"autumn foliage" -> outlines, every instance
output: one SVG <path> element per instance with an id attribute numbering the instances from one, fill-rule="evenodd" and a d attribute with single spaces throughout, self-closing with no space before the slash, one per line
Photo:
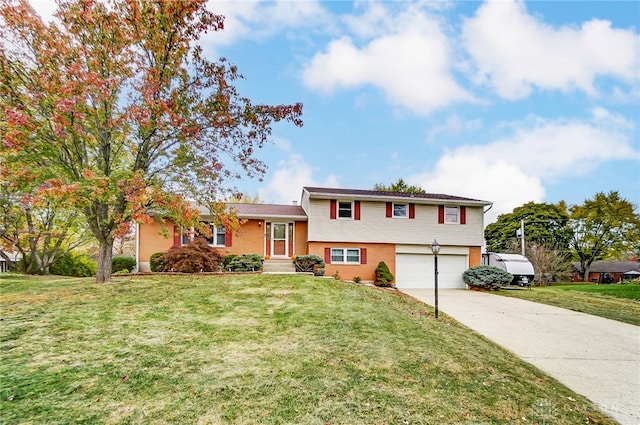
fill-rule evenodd
<path id="1" fill-rule="evenodd" d="M 186 273 L 211 272 L 216 272 L 220 271 L 223 257 L 216 249 L 211 247 L 204 238 L 197 237 L 187 245 L 173 247 L 163 255 L 164 267 L 164 271 L 168 271 Z"/>
<path id="2" fill-rule="evenodd" d="M 220 200 L 235 194 L 233 182 L 246 177 L 260 177 L 266 172 L 266 165 L 256 157 L 256 152 L 270 140 L 272 124 L 283 120 L 301 126 L 302 105 L 256 105 L 238 92 L 234 84 L 242 76 L 236 67 L 225 59 L 210 61 L 205 50 L 198 42 L 203 33 L 223 30 L 223 17 L 207 10 L 207 0 L 60 0 L 53 22 L 43 22 L 26 0 L 0 0 L 0 130 L 2 134 L 2 162 L 14 164 L 7 178 L 22 170 L 34 170 L 33 193 L 63 200 L 84 216 L 87 226 L 100 245 L 97 280 L 103 282 L 110 279 L 113 239 L 125 234 L 132 220 L 143 223 L 163 216 L 178 224 L 192 227 L 199 219 L 193 203 L 210 207 L 212 215 L 229 227 L 237 227 L 237 220 L 222 209 Z"/>

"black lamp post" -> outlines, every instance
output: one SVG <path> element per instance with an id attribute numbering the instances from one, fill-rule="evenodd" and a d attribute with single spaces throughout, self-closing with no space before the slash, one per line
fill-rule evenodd
<path id="1" fill-rule="evenodd" d="M 440 251 L 440 246 L 435 238 L 434 241 L 431 245 L 431 249 L 434 256 L 434 264 L 435 286 L 435 318 L 438 319 L 438 254 Z"/>

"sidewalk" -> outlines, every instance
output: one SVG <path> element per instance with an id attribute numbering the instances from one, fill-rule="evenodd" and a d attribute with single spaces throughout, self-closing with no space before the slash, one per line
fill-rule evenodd
<path id="1" fill-rule="evenodd" d="M 640 425 L 640 327 L 594 316 L 545 305 L 483 292 L 462 290 L 439 290 L 439 310 L 512 352 L 556 379 L 576 392 L 588 398 L 602 410 L 624 425 Z M 434 304 L 434 290 L 404 289 L 403 292 L 430 305 Z"/>

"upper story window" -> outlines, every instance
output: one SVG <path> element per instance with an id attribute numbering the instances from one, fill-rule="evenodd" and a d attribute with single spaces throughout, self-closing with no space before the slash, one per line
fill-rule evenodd
<path id="1" fill-rule="evenodd" d="M 394 203 L 393 206 L 393 217 L 396 218 L 406 218 L 409 216 L 408 211 L 408 204 L 400 204 Z"/>
<path id="2" fill-rule="evenodd" d="M 445 206 L 445 223 L 459 223 L 459 211 L 458 207 L 455 207 Z"/>
<path id="3" fill-rule="evenodd" d="M 338 201 L 337 210 L 338 208 L 338 218 L 353 218 L 353 203 L 350 201 Z"/>
<path id="4" fill-rule="evenodd" d="M 467 224 L 467 216 L 466 212 L 467 210 L 466 206 L 452 206 L 438 205 L 438 224 L 459 224 L 463 225 Z"/>
<path id="5" fill-rule="evenodd" d="M 416 205 L 413 203 L 400 203 L 386 202 L 386 218 L 404 218 L 415 219 L 415 211 Z"/>

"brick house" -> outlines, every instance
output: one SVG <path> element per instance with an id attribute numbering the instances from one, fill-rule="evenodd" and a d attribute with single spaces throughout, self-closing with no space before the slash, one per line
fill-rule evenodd
<path id="1" fill-rule="evenodd" d="M 429 245 L 436 239 L 442 247 L 439 256 L 439 286 L 443 288 L 463 288 L 462 272 L 468 268 L 481 264 L 485 207 L 491 206 L 490 202 L 462 197 L 439 194 L 412 194 L 368 190 L 303 187 L 301 205 L 245 204 L 229 204 L 245 222 L 234 234 L 212 226 L 212 236 L 208 242 L 226 255 L 256 253 L 268 257 L 269 261 L 289 258 L 295 255 L 314 254 L 325 259 L 325 275 L 330 276 L 337 272 L 344 280 L 358 276 L 364 281 L 374 281 L 376 265 L 383 260 L 395 276 L 397 287 L 432 287 L 434 278 L 433 257 Z M 139 271 L 149 271 L 149 258 L 153 253 L 166 251 L 172 246 L 189 242 L 183 232 L 169 223 L 138 226 L 137 258 Z M 172 237 L 161 237 L 160 226 L 169 227 Z M 201 210 L 202 221 L 213 219 Z"/>

